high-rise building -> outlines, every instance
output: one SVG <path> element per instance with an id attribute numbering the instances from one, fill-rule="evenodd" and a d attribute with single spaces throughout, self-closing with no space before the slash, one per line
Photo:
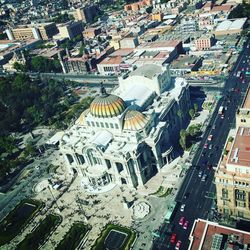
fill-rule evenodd
<path id="1" fill-rule="evenodd" d="M 60 37 L 65 38 L 73 39 L 74 38 L 79 35 L 83 36 L 82 35 L 82 32 L 84 28 L 83 25 L 84 24 L 80 21 L 76 22 L 70 21 L 71 22 L 66 22 L 68 23 L 58 25 L 59 33 L 60 33 Z"/>
<path id="2" fill-rule="evenodd" d="M 93 22 L 95 17 L 98 15 L 99 11 L 99 10 L 97 5 L 87 5 L 87 6 L 76 9 L 74 16 L 75 20 L 79 21 L 83 21 L 87 23 L 91 23 Z"/>
<path id="3" fill-rule="evenodd" d="M 250 127 L 250 87 L 246 93 L 245 97 L 242 104 L 237 113 L 236 118 L 236 127 L 243 126 L 245 126 Z"/>

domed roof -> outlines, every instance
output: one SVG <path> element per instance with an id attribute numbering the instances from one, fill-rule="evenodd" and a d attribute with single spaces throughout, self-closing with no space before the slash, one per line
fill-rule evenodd
<path id="1" fill-rule="evenodd" d="M 119 115 L 124 112 L 125 108 L 126 110 L 126 105 L 124 101 L 119 97 L 115 95 L 109 94 L 105 94 L 107 95 L 102 95 L 95 98 L 91 104 L 90 107 L 90 111 L 93 116 L 98 117 L 106 118 L 107 117 L 114 117 Z"/>
<path id="2" fill-rule="evenodd" d="M 140 112 L 136 110 L 128 110 L 125 115 L 124 120 L 124 126 L 123 128 L 127 130 L 139 130 L 144 128 L 148 121 L 149 120 L 147 116 L 146 116 Z"/>
<path id="3" fill-rule="evenodd" d="M 86 117 L 90 110 L 88 109 L 86 109 L 86 110 L 82 112 L 78 119 L 76 120 L 75 124 L 78 125 L 84 125 L 85 121 L 85 117 Z"/>

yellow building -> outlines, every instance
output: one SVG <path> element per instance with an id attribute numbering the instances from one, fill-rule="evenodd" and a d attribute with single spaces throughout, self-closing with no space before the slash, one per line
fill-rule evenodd
<path id="1" fill-rule="evenodd" d="M 215 174 L 215 180 L 217 195 L 217 203 L 218 209 L 221 214 L 230 216 L 236 219 L 241 218 L 250 219 L 250 127 L 239 127 L 236 134 L 234 139 L 231 138 L 229 139 L 224 151 L 223 156 L 219 164 Z"/>

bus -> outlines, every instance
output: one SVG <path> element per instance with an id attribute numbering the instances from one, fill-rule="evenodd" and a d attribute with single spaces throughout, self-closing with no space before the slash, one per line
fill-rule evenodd
<path id="1" fill-rule="evenodd" d="M 218 111 L 218 114 L 221 115 L 222 115 L 224 111 L 224 107 L 222 106 L 221 105 Z"/>

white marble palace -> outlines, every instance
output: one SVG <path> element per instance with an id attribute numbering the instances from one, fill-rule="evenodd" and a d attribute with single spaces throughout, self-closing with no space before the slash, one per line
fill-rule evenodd
<path id="1" fill-rule="evenodd" d="M 60 143 L 60 149 L 64 156 L 70 171 L 77 171 L 78 175 L 82 176 L 82 183 L 87 186 L 100 190 L 105 188 L 109 185 L 126 185 L 130 187 L 142 186 L 166 165 L 168 165 L 176 156 L 174 148 L 178 142 L 180 129 L 188 123 L 189 119 L 190 100 L 188 84 L 185 80 L 181 78 L 171 79 L 168 66 L 160 66 L 151 64 L 147 64 L 119 78 L 119 85 L 112 93 L 107 93 L 102 85 L 100 95 L 94 99 L 89 108 L 82 113 L 73 126 L 66 131 Z"/>

